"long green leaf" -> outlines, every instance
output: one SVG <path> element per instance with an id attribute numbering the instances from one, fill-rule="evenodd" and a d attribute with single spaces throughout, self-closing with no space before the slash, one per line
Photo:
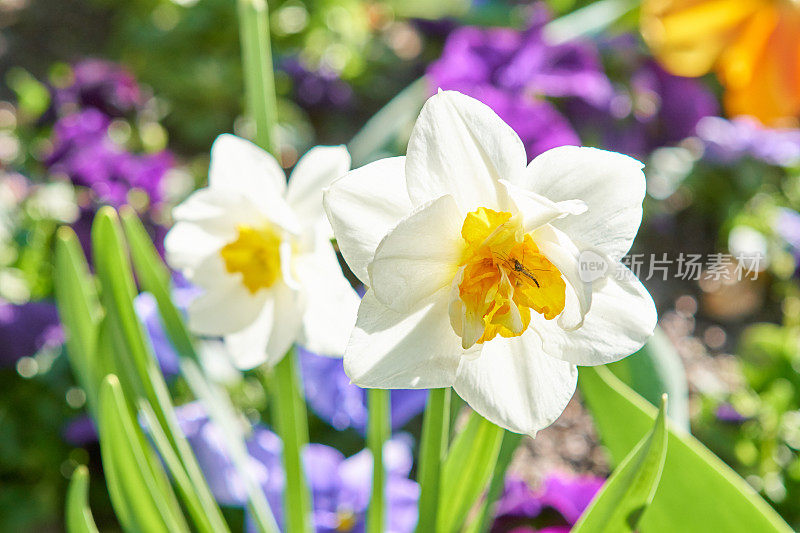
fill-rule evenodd
<path id="1" fill-rule="evenodd" d="M 196 507 L 198 500 L 205 510 L 204 516 L 197 518 L 195 525 L 202 531 L 228 531 L 227 526 L 178 423 L 166 384 L 146 339 L 144 329 L 136 314 L 133 303 L 136 291 L 121 226 L 115 212 L 110 208 L 103 208 L 97 213 L 92 230 L 92 237 L 97 273 L 102 289 L 101 298 L 107 313 L 109 334 L 117 367 L 121 373 L 119 377 L 124 386 L 124 392 L 132 398 L 145 399 L 152 408 L 160 427 L 180 461 L 191 483 L 188 487 L 192 494 L 180 492 L 189 510 Z"/>
<path id="2" fill-rule="evenodd" d="M 275 138 L 277 121 L 277 110 L 270 42 L 270 33 L 267 4 L 267 0 L 238 0 L 239 29 L 241 44 L 248 112 L 252 115 L 256 125 L 256 141 L 259 146 L 278 157 L 278 146 Z"/>
<path id="3" fill-rule="evenodd" d="M 272 403 L 272 414 L 275 428 L 283 443 L 283 463 L 286 474 L 286 489 L 284 494 L 285 524 L 287 531 L 302 533 L 311 532 L 311 498 L 302 461 L 302 451 L 308 442 L 307 412 L 299 374 L 296 368 L 296 349 L 292 348 L 276 366 L 270 383 Z"/>
<path id="4" fill-rule="evenodd" d="M 383 459 L 383 446 L 391 434 L 390 391 L 381 389 L 371 389 L 367 391 L 368 405 L 367 443 L 373 457 L 372 491 L 367 514 L 367 533 L 384 533 L 386 518 L 385 491 L 386 493 L 385 471 Z"/>
<path id="5" fill-rule="evenodd" d="M 656 494 L 667 454 L 668 434 L 666 424 L 666 413 L 667 397 L 665 394 L 653 427 L 642 439 L 614 471 L 573 529 L 573 533 L 628 533 L 633 532 Z"/>
<path id="6" fill-rule="evenodd" d="M 472 411 L 465 428 L 455 438 L 449 450 L 442 469 L 437 528 L 438 532 L 446 533 L 459 531 L 472 508 L 485 490 L 494 470 L 502 442 L 504 430 Z"/>
<path id="7" fill-rule="evenodd" d="M 496 502 L 500 497 L 505 485 L 505 478 L 506 472 L 523 437 L 523 435 L 505 431 L 503 437 L 495 468 L 490 481 L 486 496 L 480 506 L 475 518 L 466 529 L 467 533 L 475 533 L 488 531 L 491 525 L 495 510 Z"/>
<path id="8" fill-rule="evenodd" d="M 416 533 L 427 533 L 435 531 L 438 521 L 439 501 L 441 482 L 441 468 L 447 454 L 449 444 L 450 408 L 450 398 L 452 392 L 450 388 L 430 389 L 423 421 L 419 458 L 420 466 L 418 478 L 421 488 L 419 503 L 419 517 L 416 529 Z"/>
<path id="9" fill-rule="evenodd" d="M 88 502 L 89 476 L 86 466 L 81 465 L 75 469 L 72 475 L 67 493 L 66 504 L 66 527 L 67 533 L 98 533 Z"/>
<path id="10" fill-rule="evenodd" d="M 234 410 L 224 393 L 214 390 L 196 363 L 198 359 L 193 342 L 182 315 L 171 299 L 171 283 L 169 271 L 158 254 L 140 220 L 131 208 L 122 207 L 121 217 L 137 276 L 144 290 L 150 292 L 156 300 L 162 323 L 169 339 L 181 358 L 181 370 L 197 398 L 202 400 L 212 421 L 225 429 L 223 433 L 227 449 L 241 478 L 247 481 L 248 503 L 259 531 L 268 532 L 276 531 L 275 521 L 262 490 L 253 480 L 247 465 L 243 434 L 236 427 Z M 187 470 L 201 494 L 206 492 L 202 475 L 193 458 L 184 459 Z M 199 475 L 202 483 L 195 481 Z"/>
<path id="11" fill-rule="evenodd" d="M 89 272 L 88 266 L 76 235 L 70 228 L 63 227 L 58 230 L 55 248 L 55 294 L 61 322 L 64 326 L 68 356 L 77 380 L 86 392 L 89 406 L 92 411 L 96 411 L 97 397 L 100 380 L 104 375 L 97 359 L 97 345 L 101 312 L 94 284 Z"/>
<path id="12" fill-rule="evenodd" d="M 674 532 L 691 533 L 705 533 L 711 531 L 723 531 L 727 533 L 788 532 L 793 531 L 770 506 L 736 473 L 692 436 L 674 428 L 669 428 L 667 456 L 657 496 L 642 519 L 638 529 L 644 533 Z M 582 394 L 593 415 L 599 433 L 613 460 L 619 464 L 651 426 L 656 415 L 656 409 L 603 367 L 581 367 L 579 382 Z"/>
<path id="13" fill-rule="evenodd" d="M 126 531 L 143 532 L 188 532 L 189 528 L 185 522 L 174 494 L 166 483 L 163 471 L 157 470 L 152 450 L 147 447 L 137 423 L 131 413 L 118 379 L 113 374 L 106 377 L 101 386 L 100 393 L 98 428 L 100 436 L 101 455 L 113 506 Z"/>

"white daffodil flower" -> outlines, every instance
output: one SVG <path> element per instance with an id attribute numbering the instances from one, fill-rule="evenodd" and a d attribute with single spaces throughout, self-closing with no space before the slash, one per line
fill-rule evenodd
<path id="1" fill-rule="evenodd" d="M 532 434 L 552 423 L 564 409 L 576 388 L 577 365 L 597 365 L 615 361 L 638 350 L 654 330 L 658 314 L 647 290 L 619 261 L 629 249 L 640 225 L 645 184 L 641 163 L 624 155 L 595 149 L 566 146 L 550 150 L 529 163 L 518 135 L 485 104 L 450 90 L 429 98 L 413 129 L 406 156 L 380 160 L 346 174 L 327 189 L 324 203 L 340 249 L 352 270 L 369 288 L 359 307 L 357 323 L 344 356 L 346 373 L 358 386 L 377 388 L 453 388 L 472 408 L 491 421 L 514 432 Z M 605 263 L 600 272 L 581 269 L 581 252 Z"/>
<path id="2" fill-rule="evenodd" d="M 236 366 L 247 369 L 263 363 L 276 364 L 293 344 L 298 342 L 315 353 L 341 357 L 354 322 L 359 302 L 358 296 L 344 277 L 330 242 L 331 230 L 322 208 L 322 189 L 350 169 L 350 156 L 344 147 L 315 147 L 300 159 L 291 175 L 288 186 L 282 169 L 273 157 L 252 143 L 232 135 L 221 135 L 212 146 L 208 187 L 197 191 L 173 210 L 175 224 L 166 237 L 165 244 L 168 263 L 205 292 L 188 306 L 189 326 L 197 335 L 222 336 Z"/>

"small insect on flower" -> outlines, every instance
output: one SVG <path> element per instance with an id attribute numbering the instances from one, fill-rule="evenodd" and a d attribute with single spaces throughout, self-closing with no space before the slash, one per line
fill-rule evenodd
<path id="1" fill-rule="evenodd" d="M 589 148 L 563 147 L 544 152 L 529 164 L 520 137 L 487 106 L 458 92 L 446 91 L 429 98 L 413 130 L 406 156 L 381 160 L 346 174 L 327 189 L 324 203 L 342 254 L 353 272 L 369 287 L 360 305 L 357 322 L 344 357 L 345 369 L 352 382 L 366 388 L 453 388 L 475 410 L 494 423 L 515 432 L 534 434 L 558 418 L 575 390 L 578 365 L 596 365 L 615 361 L 641 348 L 657 323 L 655 305 L 643 285 L 618 262 L 630 248 L 640 225 L 645 184 L 641 163 L 623 155 Z M 581 278 L 580 255 L 587 248 L 607 256 L 611 268 L 599 279 L 588 281 Z"/>

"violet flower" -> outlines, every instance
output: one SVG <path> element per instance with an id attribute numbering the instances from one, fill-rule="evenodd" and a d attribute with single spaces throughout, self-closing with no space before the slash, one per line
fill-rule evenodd
<path id="1" fill-rule="evenodd" d="M 298 347 L 299 357 L 305 393 L 308 405 L 315 414 L 338 430 L 353 428 L 361 432 L 365 430 L 368 415 L 366 391 L 352 384 L 344 371 L 342 359 L 321 356 Z M 392 390 L 390 404 L 392 428 L 398 429 L 424 410 L 427 397 L 427 390 L 401 390 Z"/>
<path id="2" fill-rule="evenodd" d="M 365 514 L 371 491 L 372 463 L 371 453 L 367 449 L 346 459 L 337 449 L 318 444 L 311 444 L 302 452 L 313 500 L 314 527 L 318 533 L 351 532 L 364 532 Z M 190 403 L 177 409 L 179 421 L 215 497 L 222 505 L 244 507 L 246 503 L 246 492 L 242 481 L 228 456 L 220 430 L 210 421 L 199 403 Z M 384 453 L 386 476 L 387 532 L 402 533 L 413 531 L 417 518 L 418 485 L 408 477 L 413 461 L 410 445 L 405 438 L 397 437 L 386 443 Z M 269 504 L 279 524 L 283 521 L 282 498 L 285 482 L 285 476 L 282 468 L 280 439 L 265 427 L 257 426 L 245 444 L 250 456 L 249 470 L 264 490 Z M 248 530 L 254 530 L 248 519 Z"/>
<path id="3" fill-rule="evenodd" d="M 349 84 L 340 78 L 334 70 L 323 67 L 315 70 L 307 67 L 295 56 L 282 61 L 281 67 L 290 77 L 293 82 L 293 97 L 303 107 L 307 109 L 314 109 L 329 110 L 333 108 L 341 108 L 348 107 L 353 102 L 353 91 Z"/>
<path id="4" fill-rule="evenodd" d="M 705 146 L 705 155 L 713 161 L 725 164 L 735 163 L 744 157 L 750 157 L 771 165 L 782 166 L 792 166 L 800 163 L 800 129 L 774 129 L 761 126 L 755 119 L 744 116 L 728 120 L 718 117 L 706 117 L 697 124 L 696 133 Z"/>
<path id="5" fill-rule="evenodd" d="M 748 417 L 740 413 L 734 406 L 729 403 L 722 403 L 715 409 L 715 417 L 721 422 L 735 425 L 739 425 L 748 420 Z"/>
<path id="6" fill-rule="evenodd" d="M 79 109 L 94 108 L 109 116 L 116 117 L 125 115 L 134 110 L 143 104 L 143 95 L 133 76 L 121 66 L 108 61 L 93 59 L 87 59 L 75 64 L 72 69 L 73 79 L 70 85 L 55 90 L 54 101 L 59 108 L 71 105 L 75 106 Z"/>
<path id="7" fill-rule="evenodd" d="M 166 151 L 153 154 L 132 154 L 114 143 L 108 135 L 109 118 L 96 109 L 88 109 L 59 119 L 54 126 L 54 149 L 47 162 L 51 171 L 66 174 L 75 184 L 90 188 L 101 201 L 117 206 L 126 203 L 129 191 L 135 188 L 146 193 L 152 204 L 158 204 L 163 198 L 162 182 L 166 173 L 173 165 L 172 155 Z"/>
<path id="8" fill-rule="evenodd" d="M 592 476 L 572 477 L 556 474 L 552 474 L 544 480 L 543 486 L 538 490 L 534 491 L 521 479 L 510 477 L 506 480 L 504 492 L 495 509 L 495 521 L 491 529 L 491 533 L 526 533 L 531 532 L 568 533 L 604 483 L 604 479 Z"/>
<path id="9" fill-rule="evenodd" d="M 540 3 L 535 10 L 528 29 L 521 31 L 505 28 L 491 28 L 461 27 L 448 36 L 441 58 L 428 67 L 427 75 L 432 90 L 456 90 L 480 100 L 487 104 L 520 135 L 530 159 L 550 148 L 566 144 L 580 144 L 579 138 L 567 120 L 547 98 L 578 100 L 591 107 L 607 108 L 613 95 L 612 87 L 602 70 L 596 51 L 587 43 L 576 41 L 559 45 L 550 45 L 544 39 L 542 30 L 549 18 L 547 10 Z"/>
<path id="10" fill-rule="evenodd" d="M 14 365 L 20 358 L 33 356 L 40 350 L 46 347 L 60 345 L 63 341 L 63 334 L 58 317 L 56 306 L 50 302 L 40 301 L 34 301 L 21 304 L 13 304 L 0 300 L 0 367 Z"/>

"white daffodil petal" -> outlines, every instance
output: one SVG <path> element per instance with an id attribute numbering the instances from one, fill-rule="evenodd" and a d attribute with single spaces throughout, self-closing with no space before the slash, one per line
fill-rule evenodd
<path id="1" fill-rule="evenodd" d="M 357 322 L 344 357 L 345 372 L 356 385 L 368 388 L 397 388 L 412 389 L 448 387 L 452 385 L 459 362 L 462 356 L 461 339 L 453 332 L 448 315 L 447 288 L 430 298 L 430 302 L 413 313 L 398 313 L 382 305 L 371 291 L 367 291 L 360 305 Z"/>
<path id="2" fill-rule="evenodd" d="M 412 208 L 406 187 L 405 174 L 405 157 L 395 157 L 377 161 L 350 172 L 333 183 L 324 193 L 324 206 L 335 234 L 340 251 L 352 272 L 364 283 L 369 283 L 367 265 L 372 261 L 377 247 L 383 237 L 402 219 L 412 212 Z"/>
<path id="3" fill-rule="evenodd" d="M 290 177 L 286 197 L 287 201 L 303 224 L 310 226 L 315 225 L 320 218 L 326 218 L 322 204 L 323 189 L 342 176 L 350 169 L 350 156 L 345 146 L 317 146 L 308 151 L 297 163 Z M 327 237 L 332 237 L 332 230 Z"/>
<path id="4" fill-rule="evenodd" d="M 574 393 L 577 380 L 577 369 L 574 365 L 549 356 L 543 351 L 539 337 L 530 329 L 520 337 L 508 338 L 498 337 L 486 343 L 477 358 L 461 358 L 454 387 L 457 393 L 476 411 L 490 421 L 510 431 L 535 436 L 536 432 L 552 424 L 561 414 Z"/>
<path id="5" fill-rule="evenodd" d="M 217 137 L 211 149 L 211 160 L 209 172 L 209 188 L 216 190 L 233 190 L 253 198 L 257 201 L 272 196 L 283 196 L 286 188 L 286 180 L 284 172 L 273 156 L 251 142 L 230 134 L 224 134 Z"/>
<path id="6" fill-rule="evenodd" d="M 191 303 L 188 310 L 189 318 L 189 328 L 197 334 L 209 336 L 220 336 L 241 330 L 251 324 L 258 316 L 266 299 L 265 291 L 261 291 L 255 295 L 251 295 L 239 282 L 232 284 L 221 284 L 217 287 L 202 294 Z"/>
<path id="7" fill-rule="evenodd" d="M 549 321 L 536 317 L 531 325 L 541 334 L 545 351 L 553 356 L 578 365 L 592 366 L 614 362 L 639 350 L 653 333 L 657 320 L 657 312 L 652 298 L 644 287 L 626 267 L 617 264 L 617 274 L 609 276 L 594 294 L 590 311 L 586 315 L 582 326 L 575 331 L 566 331 Z"/>
<path id="8" fill-rule="evenodd" d="M 275 365 L 283 358 L 289 349 L 298 339 L 300 335 L 304 310 L 304 304 L 301 294 L 284 283 L 278 283 L 270 291 L 274 300 L 275 311 L 273 317 L 273 322 L 266 349 L 267 364 Z"/>
<path id="9" fill-rule="evenodd" d="M 225 238 L 208 232 L 203 226 L 197 224 L 185 222 L 178 222 L 168 232 L 164 240 L 164 246 L 168 263 L 172 268 L 183 272 L 187 277 L 192 277 L 193 270 L 209 255 L 216 252 L 228 242 Z"/>
<path id="10" fill-rule="evenodd" d="M 369 267 L 370 286 L 373 290 L 376 298 L 388 307 L 397 311 L 408 311 L 435 292 L 444 287 L 449 287 L 456 273 L 465 245 L 460 233 L 463 222 L 454 198 L 448 195 L 433 201 L 401 221 L 381 242 Z"/>
<path id="11" fill-rule="evenodd" d="M 566 330 L 572 330 L 578 328 L 583 322 L 585 316 L 589 311 L 592 305 L 592 282 L 582 280 L 580 269 L 580 251 L 567 235 L 549 225 L 540 228 L 533 233 L 534 240 L 542 253 L 558 268 L 566 282 L 566 303 L 564 309 L 557 319 L 559 326 Z"/>
<path id="12" fill-rule="evenodd" d="M 299 233 L 301 226 L 298 218 L 285 199 L 286 181 L 283 171 L 275 159 L 269 154 L 252 143 L 232 135 L 226 134 L 218 137 L 212 147 L 209 174 L 209 186 L 207 190 L 209 195 L 236 194 L 256 207 L 262 221 L 266 219 L 292 233 Z"/>
<path id="13" fill-rule="evenodd" d="M 646 185 L 641 162 L 621 154 L 590 148 L 564 146 L 549 150 L 533 160 L 527 168 L 527 188 L 556 202 L 577 199 L 583 200 L 589 207 L 584 214 L 566 217 L 552 223 L 580 244 L 596 248 L 618 261 L 628 252 L 641 224 L 642 208 Z"/>
<path id="14" fill-rule="evenodd" d="M 453 195 L 464 213 L 483 207 L 498 209 L 505 205 L 504 191 L 497 185 L 500 178 L 510 179 L 524 172 L 527 159 L 524 147 L 517 134 L 485 104 L 454 91 L 444 91 L 430 98 L 425 105 L 413 129 L 407 150 L 406 171 L 409 195 L 413 205 L 418 206 L 447 194 Z"/>
<path id="15" fill-rule="evenodd" d="M 360 299 L 344 276 L 330 242 L 320 235 L 314 251 L 296 259 L 295 270 L 300 284 L 304 289 L 306 307 L 303 316 L 303 326 L 299 341 L 307 350 L 323 355 L 341 357 L 344 353 L 352 330 L 355 324 Z"/>
<path id="16" fill-rule="evenodd" d="M 244 224 L 250 225 L 259 223 L 263 218 L 258 208 L 251 202 L 247 196 L 235 191 L 215 191 L 205 187 L 193 193 L 185 200 L 172 210 L 173 219 L 177 222 L 184 222 L 198 224 L 207 232 L 227 240 L 235 238 L 237 225 Z"/>
<path id="17" fill-rule="evenodd" d="M 578 215 L 584 213 L 588 208 L 584 201 L 578 200 L 570 200 L 555 202 L 538 194 L 518 186 L 506 180 L 499 180 L 505 186 L 510 199 L 516 206 L 523 218 L 523 227 L 527 233 L 557 219 L 570 215 Z"/>
<path id="18" fill-rule="evenodd" d="M 223 341 L 228 355 L 236 368 L 243 370 L 249 370 L 264 363 L 267 359 L 266 348 L 271 334 L 275 311 L 275 298 L 268 298 L 263 306 L 262 310 L 254 322 L 240 331 L 224 336 Z"/>

